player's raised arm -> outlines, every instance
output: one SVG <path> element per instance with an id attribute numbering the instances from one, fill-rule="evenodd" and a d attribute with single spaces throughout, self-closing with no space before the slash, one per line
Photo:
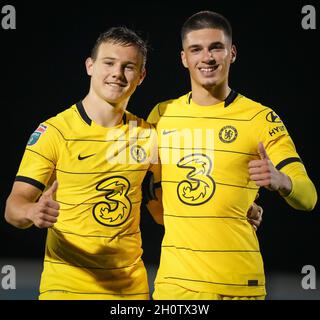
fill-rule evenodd
<path id="1" fill-rule="evenodd" d="M 291 192 L 292 188 L 292 184 L 290 178 L 285 174 L 276 169 L 273 164 L 271 160 L 270 160 L 262 142 L 260 142 L 258 147 L 260 158 L 259 160 L 253 160 L 249 162 L 249 172 L 251 180 L 255 181 L 256 185 L 264 187 L 272 191 L 279 191 L 283 195 L 287 195 Z"/>
<path id="2" fill-rule="evenodd" d="M 250 179 L 254 181 L 258 187 L 259 186 L 264 187 L 272 191 L 278 191 L 285 199 L 289 205 L 296 209 L 301 210 L 311 211 L 314 207 L 317 201 L 317 194 L 314 185 L 308 176 L 302 163 L 298 162 L 291 163 L 289 168 L 284 167 L 282 171 L 278 170 L 271 161 L 262 142 L 259 142 L 258 149 L 260 155 L 260 159 L 250 161 L 248 166 L 249 170 Z"/>
<path id="3" fill-rule="evenodd" d="M 41 193 L 39 189 L 25 182 L 16 181 L 13 186 L 11 193 L 7 200 L 5 212 L 5 218 L 7 222 L 18 228 L 24 229 L 29 227 L 34 224 L 36 226 L 40 228 L 47 228 L 52 227 L 57 220 L 59 213 L 59 203 L 54 200 L 54 195 L 58 187 L 57 181 L 55 181 L 51 187 L 39 197 Z"/>

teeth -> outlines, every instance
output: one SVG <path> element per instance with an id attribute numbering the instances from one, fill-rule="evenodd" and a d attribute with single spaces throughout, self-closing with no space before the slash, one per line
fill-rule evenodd
<path id="1" fill-rule="evenodd" d="M 116 87 L 120 87 L 120 85 L 118 84 L 112 83 L 108 83 L 108 85 Z"/>
<path id="2" fill-rule="evenodd" d="M 215 71 L 218 67 L 218 65 L 213 67 L 207 68 L 200 68 L 200 71 L 206 72 L 210 72 Z"/>

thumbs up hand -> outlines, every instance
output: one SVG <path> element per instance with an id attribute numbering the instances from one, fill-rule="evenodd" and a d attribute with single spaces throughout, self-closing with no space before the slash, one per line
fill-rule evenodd
<path id="1" fill-rule="evenodd" d="M 41 228 L 48 228 L 53 226 L 57 222 L 57 218 L 59 214 L 59 210 L 60 206 L 58 202 L 54 200 L 54 196 L 58 188 L 58 183 L 59 182 L 55 181 L 48 190 L 44 192 L 37 202 L 29 209 L 27 215 L 29 220 L 31 220 L 36 227 Z"/>
<path id="2" fill-rule="evenodd" d="M 292 184 L 290 178 L 286 175 L 275 168 L 271 160 L 270 160 L 262 142 L 259 142 L 258 147 L 260 158 L 259 160 L 254 160 L 250 161 L 248 166 L 250 179 L 255 182 L 257 186 L 261 186 L 266 188 L 272 191 L 279 191 L 283 195 L 287 195 L 291 192 L 292 188 Z"/>
<path id="3" fill-rule="evenodd" d="M 258 150 L 260 157 L 262 160 L 265 159 L 270 160 L 268 156 L 264 146 L 262 142 L 259 142 L 258 146 Z"/>
<path id="4" fill-rule="evenodd" d="M 48 190 L 47 190 L 43 193 L 42 197 L 46 197 L 52 200 L 53 200 L 53 198 L 58 188 L 58 183 L 56 179 Z"/>

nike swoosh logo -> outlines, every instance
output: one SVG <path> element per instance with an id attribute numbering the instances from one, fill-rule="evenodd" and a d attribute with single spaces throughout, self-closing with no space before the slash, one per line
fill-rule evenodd
<path id="1" fill-rule="evenodd" d="M 86 156 L 81 156 L 79 153 L 78 158 L 78 160 L 82 160 L 86 159 L 95 155 L 95 154 L 88 155 Z"/>
<path id="2" fill-rule="evenodd" d="M 163 135 L 166 135 L 177 131 L 177 129 L 173 130 L 163 130 Z"/>

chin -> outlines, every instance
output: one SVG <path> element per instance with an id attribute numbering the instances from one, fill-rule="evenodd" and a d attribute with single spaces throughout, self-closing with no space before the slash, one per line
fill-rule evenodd
<path id="1" fill-rule="evenodd" d="M 203 88 L 207 89 L 207 90 L 212 88 L 213 87 L 217 86 L 218 84 L 218 82 L 216 81 L 212 81 L 204 83 L 202 85 Z"/>
<path id="2" fill-rule="evenodd" d="M 110 95 L 104 95 L 104 99 L 109 102 L 113 104 L 115 104 L 120 102 L 125 99 L 123 97 L 121 94 L 121 96 L 117 95 L 112 95 L 108 94 Z"/>

